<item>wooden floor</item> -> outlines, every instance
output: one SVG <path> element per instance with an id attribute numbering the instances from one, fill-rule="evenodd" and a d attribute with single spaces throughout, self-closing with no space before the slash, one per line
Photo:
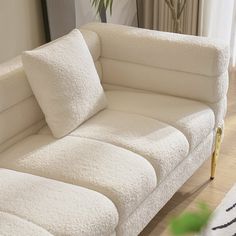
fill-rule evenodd
<path id="1" fill-rule="evenodd" d="M 168 236 L 169 235 L 168 225 L 171 218 L 184 212 L 190 210 L 195 209 L 198 202 L 201 201 L 207 202 L 212 209 L 215 209 L 236 181 L 236 72 L 232 72 L 230 78 L 230 83 L 228 95 L 228 110 L 225 122 L 225 134 L 220 154 L 220 158 L 217 165 L 217 171 L 215 181 L 209 181 L 210 167 L 210 160 L 205 163 L 182 187 L 172 198 L 167 204 L 155 217 L 143 231 L 139 236 Z"/>

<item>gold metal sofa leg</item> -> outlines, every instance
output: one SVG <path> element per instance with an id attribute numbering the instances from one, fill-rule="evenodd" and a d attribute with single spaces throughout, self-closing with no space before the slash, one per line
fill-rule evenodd
<path id="1" fill-rule="evenodd" d="M 217 128 L 215 140 L 215 149 L 212 155 L 211 164 L 211 175 L 210 179 L 213 180 L 215 176 L 217 160 L 218 160 L 221 143 L 222 135 L 222 130 L 221 128 Z"/>

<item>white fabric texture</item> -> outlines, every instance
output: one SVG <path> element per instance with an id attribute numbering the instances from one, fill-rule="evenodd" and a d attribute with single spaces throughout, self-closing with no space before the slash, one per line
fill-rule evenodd
<path id="1" fill-rule="evenodd" d="M 0 152 L 5 149 L 27 136 L 36 133 L 41 127 L 38 126 L 39 121 L 41 121 L 44 117 L 38 104 L 35 100 L 34 96 L 23 68 L 21 57 L 20 56 L 0 65 Z M 93 57 L 95 64 L 96 69 L 99 76 L 101 80 L 102 77 L 102 67 L 100 62 L 98 59 L 100 55 L 100 41 L 97 34 L 94 32 L 86 30 L 83 30 L 82 34 L 89 48 L 90 52 Z M 34 126 L 36 128 L 31 128 Z"/>
<path id="2" fill-rule="evenodd" d="M 223 122 L 224 124 L 224 120 L 227 110 L 227 97 L 225 94 L 225 96 L 218 101 L 219 102 L 213 103 L 207 103 L 208 106 L 212 108 L 211 109 L 214 111 L 215 117 L 215 128 L 220 127 L 222 127 Z"/>
<path id="3" fill-rule="evenodd" d="M 3 236 L 29 236 L 53 236 L 52 234 L 40 227 L 32 223 L 27 220 L 23 219 L 19 217 L 18 216 L 3 212 L 0 211 L 0 235 Z"/>
<path id="4" fill-rule="evenodd" d="M 6 141 L 4 143 L 0 144 L 0 153 L 4 151 L 20 141 L 21 141 L 25 138 L 29 136 L 38 133 L 44 126 L 45 128 L 46 123 L 44 119 L 26 128 L 22 131 L 16 134 L 12 137 Z"/>
<path id="5" fill-rule="evenodd" d="M 93 140 L 76 137 L 65 137 L 58 140 L 48 135 L 36 135 L 29 137 L 1 154 L 0 159 L 0 166 L 6 168 L 24 172 L 58 180 L 69 183 L 82 186 L 99 192 L 105 195 L 114 202 L 118 210 L 121 221 L 125 220 L 137 207 L 155 188 L 157 183 L 155 171 L 149 162 L 142 157 L 129 151 L 110 144 L 100 142 Z"/>
<path id="6" fill-rule="evenodd" d="M 43 114 L 40 108 L 39 107 L 37 102 L 33 96 L 31 96 L 23 101 L 11 107 L 0 113 L 0 144 L 1 144 L 31 126 L 35 124 L 44 118 Z"/>
<path id="7" fill-rule="evenodd" d="M 103 71 L 102 82 L 115 85 L 132 88 L 140 89 L 159 93 L 172 95 L 182 97 L 193 99 L 205 102 L 209 102 L 213 103 L 218 101 L 226 95 L 228 87 L 228 71 L 227 71 L 219 76 L 208 76 L 176 71 L 172 70 L 168 70 L 129 62 L 103 58 L 101 60 Z"/>
<path id="8" fill-rule="evenodd" d="M 90 117 L 95 114 L 106 106 L 106 101 L 104 93 L 90 53 L 81 33 L 77 30 L 73 30 L 71 33 L 44 46 L 31 51 L 24 52 L 22 55 L 23 64 L 30 84 L 38 102 L 44 113 L 47 122 L 54 136 L 58 138 L 64 136 L 80 125 L 83 122 Z"/>
<path id="9" fill-rule="evenodd" d="M 33 95 L 32 91 L 23 68 L 21 56 L 16 57 L 4 63 L 0 64 L 0 112 L 20 102 Z M 91 54 L 95 63 L 96 68 L 100 78 L 102 74 L 101 71 L 102 71 L 100 62 L 96 61 L 100 58 L 100 41 L 97 34 L 95 32 L 86 30 L 81 30 L 82 35 L 85 40 Z"/>
<path id="10" fill-rule="evenodd" d="M 169 96 L 157 94 L 145 93 L 141 93 L 125 91 L 107 91 L 106 94 L 108 102 L 108 107 L 109 109 L 121 111 L 138 114 L 152 118 L 168 124 L 174 127 L 182 132 L 186 137 L 189 142 L 190 146 L 190 152 L 214 129 L 215 121 L 215 117 L 212 109 L 208 106 L 202 103 L 190 100 Z"/>
<path id="11" fill-rule="evenodd" d="M 101 52 L 101 46 L 99 37 L 95 32 L 87 30 L 83 30 L 82 28 L 81 32 L 89 50 L 93 58 L 94 62 L 98 60 L 100 56 Z"/>
<path id="12" fill-rule="evenodd" d="M 136 210 L 129 218 L 129 219 L 117 228 L 117 236 L 137 236 L 151 220 L 157 213 L 170 199 L 175 193 L 192 175 L 211 155 L 212 153 L 213 131 L 207 138 L 203 140 L 201 144 L 178 166 L 176 168 L 165 180 L 165 181 L 158 186 L 148 197 Z"/>
<path id="13" fill-rule="evenodd" d="M 86 43 L 90 52 L 92 57 L 95 64 L 95 67 L 99 76 L 100 80 L 102 79 L 102 67 L 99 59 L 100 57 L 101 51 L 101 47 L 100 40 L 98 36 L 95 32 L 86 30 L 81 30 L 81 32 Z"/>
<path id="14" fill-rule="evenodd" d="M 107 236 L 113 233 L 118 222 L 118 213 L 113 203 L 106 197 L 94 191 L 84 188 L 67 184 L 49 179 L 5 169 L 0 169 L 0 211 L 6 212 L 12 214 L 29 221 L 43 228 L 54 235 L 65 235 L 72 236 L 85 235 L 90 236 L 105 235 Z"/>
<path id="15" fill-rule="evenodd" d="M 206 105 L 212 109 L 215 115 L 215 128 L 220 127 L 223 125 L 225 116 L 227 111 L 227 95 L 226 95 L 223 97 L 218 101 L 214 103 L 208 103 L 210 102 L 204 103 L 206 102 L 200 102 L 202 103 L 205 105 Z M 116 85 L 106 84 L 108 83 L 103 83 L 103 87 L 106 92 L 111 91 L 118 91 L 131 92 L 140 93 L 157 94 L 150 91 L 146 91 L 139 89 L 137 89 L 126 87 Z M 172 96 L 171 96 L 169 97 L 176 98 Z M 190 101 L 192 101 L 191 99 Z"/>
<path id="16" fill-rule="evenodd" d="M 200 37 L 149 30 L 118 25 L 97 23 L 90 23 L 82 28 L 96 32 L 100 36 L 102 47 L 101 56 L 107 58 L 136 63 L 165 69 L 181 71 L 209 76 L 219 76 L 227 70 L 229 58 L 229 51 L 227 45 L 226 45 L 220 41 L 208 39 L 204 37 Z"/>
<path id="17" fill-rule="evenodd" d="M 0 76 L 0 112 L 1 112 L 18 103 L 32 96 L 32 91 L 26 78 L 25 72 L 24 71 L 21 64 L 16 70 L 15 68 L 11 71 L 5 74 L 1 75 Z"/>
<path id="18" fill-rule="evenodd" d="M 99 76 L 99 79 L 102 80 L 103 74 L 102 69 L 103 71 L 102 66 L 100 60 L 97 60 L 95 63 L 95 65 L 97 72 Z"/>
<path id="19" fill-rule="evenodd" d="M 158 184 L 188 155 L 189 149 L 189 145 L 185 136 L 178 130 L 173 127 L 154 119 L 142 116 L 136 114 L 132 114 L 116 111 L 105 109 L 107 110 L 102 111 L 87 121 L 71 133 L 70 136 L 85 137 L 94 139 L 113 144 L 132 151 L 146 158 L 153 166 L 156 172 Z M 50 134 L 50 129 L 42 129 L 39 134 Z"/>
<path id="20" fill-rule="evenodd" d="M 85 235 L 104 236 L 113 235 L 128 236 L 137 235 L 180 187 L 212 153 L 213 133 L 214 128 L 223 124 L 226 108 L 228 49 L 224 44 L 202 38 L 164 33 L 108 24 L 89 24 L 82 32 L 83 36 L 76 30 L 61 39 L 27 53 L 24 58 L 34 61 L 34 67 L 29 62 L 28 69 L 37 77 L 37 81 L 30 82 L 35 94 L 41 91 L 39 100 L 45 102 L 48 112 L 54 112 L 57 104 L 61 113 L 56 113 L 55 119 L 72 117 L 65 128 L 64 123 L 54 123 L 60 132 L 53 135 L 60 137 L 68 133 L 68 136 L 58 140 L 53 137 L 46 126 L 39 135 L 30 136 L 0 154 L 0 167 L 19 171 L 0 169 L 0 220 L 2 212 L 9 214 L 11 219 L 3 217 L 8 223 L 15 222 L 16 227 L 21 224 L 24 231 L 25 220 L 30 224 L 29 228 L 40 227 L 53 235 Z M 43 115 L 32 93 L 21 65 L 10 63 L 9 68 L 0 69 L 0 99 L 0 151 L 39 129 L 44 123 Z M 95 67 L 101 79 L 111 89 L 106 92 L 108 108 L 96 113 L 105 107 L 106 100 Z M 76 84 L 78 71 L 86 80 Z M 79 110 L 85 103 L 88 108 Z M 56 73 L 58 80 L 51 80 Z M 75 89 L 75 93 L 71 93 L 71 86 Z M 85 101 L 78 101 L 77 96 Z M 77 103 L 69 103 L 75 99 Z M 87 112 L 92 107 L 93 112 Z"/>

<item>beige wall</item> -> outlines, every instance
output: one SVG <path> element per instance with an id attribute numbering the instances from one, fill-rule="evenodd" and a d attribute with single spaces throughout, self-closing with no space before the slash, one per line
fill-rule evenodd
<path id="1" fill-rule="evenodd" d="M 44 43 L 45 42 L 44 35 L 43 21 L 42 17 L 41 4 L 41 0 L 0 0 L 0 63 L 10 59 L 18 55 L 25 50 L 34 48 Z"/>

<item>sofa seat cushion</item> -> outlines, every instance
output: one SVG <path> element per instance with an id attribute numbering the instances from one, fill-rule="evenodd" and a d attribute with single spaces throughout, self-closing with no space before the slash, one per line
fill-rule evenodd
<path id="1" fill-rule="evenodd" d="M 20 227 L 20 231 L 16 234 L 10 234 L 13 235 L 61 235 L 75 236 L 82 235 L 105 235 L 107 236 L 113 234 L 118 222 L 118 214 L 115 206 L 108 198 L 101 194 L 85 188 L 64 183 L 57 181 L 28 174 L 5 169 L 0 169 L 0 226 L 3 221 L 7 222 L 0 230 L 1 235 L 8 235 L 9 230 L 15 231 Z M 8 226 L 14 224 L 14 227 L 10 229 Z M 31 231 L 39 233 L 26 234 Z M 25 234 L 19 234 L 19 232 L 24 232 L 25 229 Z M 10 215 L 4 214 L 3 216 L 2 211 Z"/>
<path id="2" fill-rule="evenodd" d="M 154 119 L 140 115 L 106 109 L 102 111 L 79 127 L 70 134 L 71 136 L 84 137 L 90 138 L 113 144 L 114 145 L 127 149 L 144 157 L 152 164 L 156 172 L 158 184 L 188 155 L 189 145 L 185 136 L 177 129 L 169 125 Z M 45 128 L 40 131 L 41 134 L 50 134 L 49 128 Z"/>
<path id="3" fill-rule="evenodd" d="M 74 137 L 68 136 L 58 140 L 49 135 L 35 135 L 27 138 L 21 142 L 13 146 L 8 150 L 0 155 L 0 167 L 16 170 L 50 178 L 68 183 L 85 187 L 94 190 L 103 194 L 113 201 L 117 208 L 120 216 L 120 221 L 127 218 L 137 207 L 156 187 L 157 182 L 155 172 L 151 164 L 144 158 L 134 153 L 107 143 L 105 143 L 85 138 Z"/>
<path id="4" fill-rule="evenodd" d="M 215 123 L 215 119 L 214 112 L 206 105 L 200 102 L 195 101 L 187 99 L 177 97 L 158 94 L 126 91 L 117 91 L 107 91 L 106 94 L 109 104 L 107 108 L 121 111 L 138 114 L 156 119 L 172 126 L 181 131 L 185 135 L 189 142 L 190 146 L 190 152 L 207 137 L 214 128 Z"/>
<path id="5" fill-rule="evenodd" d="M 10 214 L 5 212 L 1 212 L 0 210 L 0 235 L 5 236 L 11 236 L 15 235 L 22 236 L 32 236 L 30 235 L 39 236 L 53 236 L 53 235 L 44 229 L 35 224 L 30 222 L 31 221 L 26 220 L 15 215 Z"/>

